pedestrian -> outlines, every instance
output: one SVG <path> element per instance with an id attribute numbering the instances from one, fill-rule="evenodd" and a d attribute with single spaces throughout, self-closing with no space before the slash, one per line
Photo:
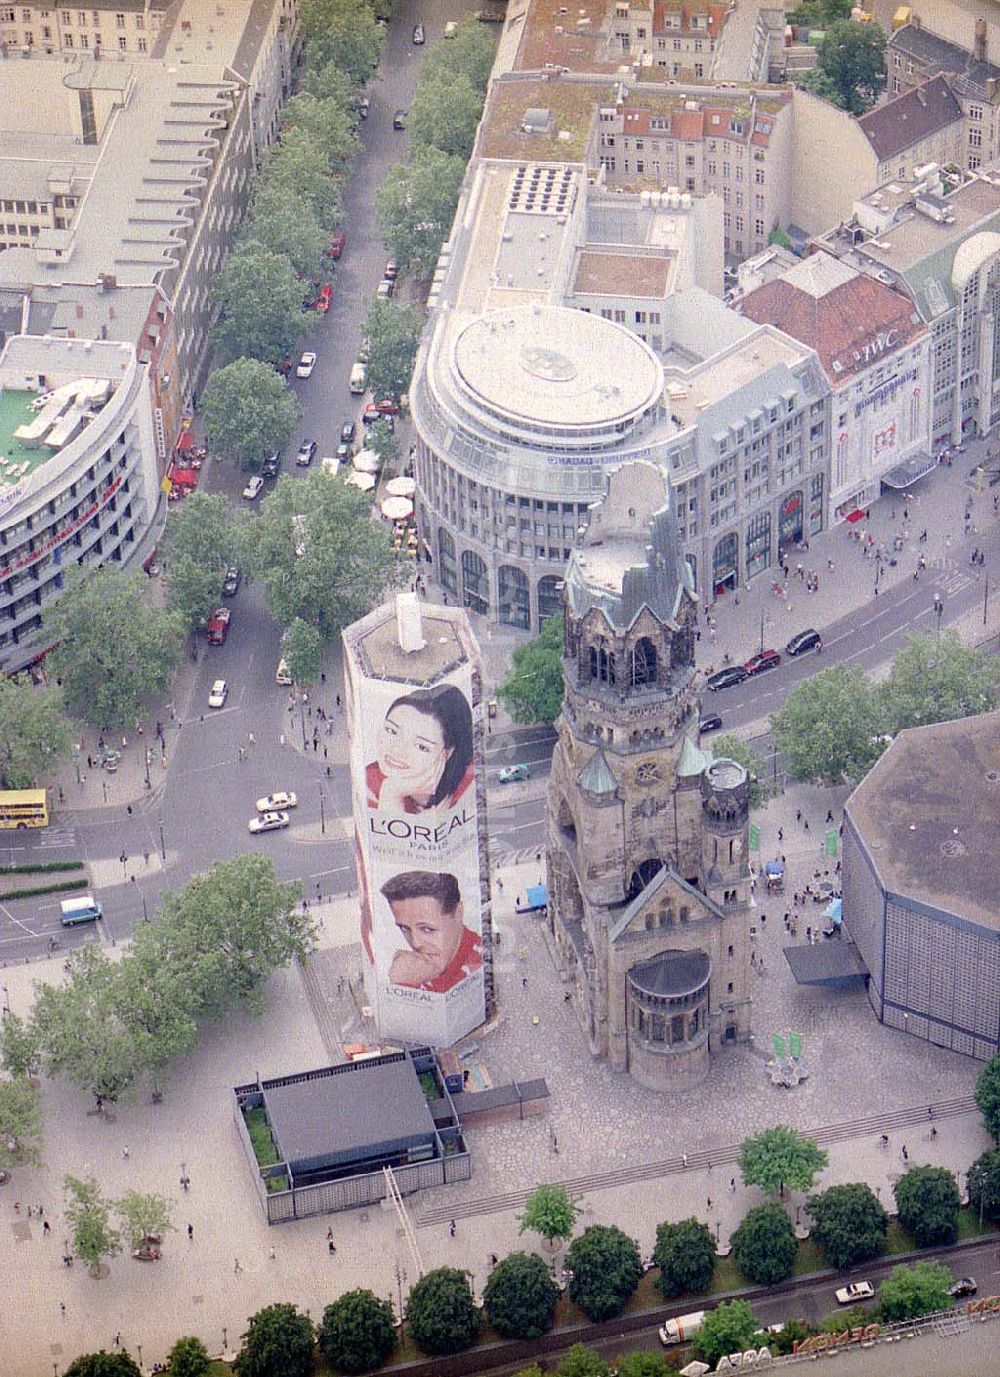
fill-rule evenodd
<path id="1" fill-rule="evenodd" d="M 802 819 L 802 814 L 801 809 L 797 809 L 796 814 L 796 821 L 801 823 Z"/>
<path id="2" fill-rule="evenodd" d="M 187 1228 L 187 1234 L 189 1241 L 193 1241 L 193 1234 L 194 1232 L 192 1223 L 188 1223 Z"/>
<path id="3" fill-rule="evenodd" d="M 808 833 L 810 830 L 810 825 L 808 819 L 803 819 L 803 827 L 804 831 Z"/>
<path id="4" fill-rule="evenodd" d="M 143 852 L 144 865 L 148 867 L 150 860 L 150 853 L 148 849 Z"/>
<path id="5" fill-rule="evenodd" d="M 43 1235 L 49 1235 L 51 1232 L 51 1228 L 50 1224 L 48 1220 L 43 1220 Z"/>
<path id="6" fill-rule="evenodd" d="M 326 1237 L 328 1241 L 332 1240 L 333 1236 L 332 1227 L 329 1227 L 327 1233 Z"/>
<path id="7" fill-rule="evenodd" d="M 274 1246 L 272 1245 L 269 1249 L 269 1260 L 275 1260 L 276 1255 Z"/>
<path id="8" fill-rule="evenodd" d="M 451 1219 L 449 1226 L 449 1232 L 451 1237 L 454 1238 L 456 1235 L 456 1223 L 455 1219 Z"/>
<path id="9" fill-rule="evenodd" d="M 834 819 L 832 809 L 828 809 L 826 817 L 826 823 L 829 824 L 833 823 Z"/>
<path id="10" fill-rule="evenodd" d="M 122 1156 L 124 1160 L 129 1160 L 129 1149 L 127 1145 L 124 1145 L 122 1151 Z"/>
<path id="11" fill-rule="evenodd" d="M 248 733 L 248 743 L 251 749 L 255 746 L 255 737 L 252 731 Z"/>
<path id="12" fill-rule="evenodd" d="M 336 696 L 336 706 L 339 710 L 341 707 L 341 695 L 338 693 Z"/>
<path id="13" fill-rule="evenodd" d="M 689 1159 L 687 1152 L 682 1152 L 682 1165 L 685 1170 L 688 1166 Z"/>
<path id="14" fill-rule="evenodd" d="M 777 830 L 777 838 L 779 842 L 783 842 L 783 828 L 779 827 Z"/>
<path id="15" fill-rule="evenodd" d="M 765 913 L 761 913 L 760 921 L 762 928 L 766 923 L 766 919 L 767 915 Z"/>
<path id="16" fill-rule="evenodd" d="M 285 734 L 281 733 L 279 737 L 279 742 L 280 746 L 284 747 L 285 743 Z"/>
<path id="17" fill-rule="evenodd" d="M 498 1264 L 498 1255 L 495 1253 L 491 1253 L 490 1258 L 490 1262 L 491 1268 L 495 1268 Z"/>
<path id="18" fill-rule="evenodd" d="M 93 757 L 88 754 L 87 761 L 88 769 L 93 769 Z"/>
<path id="19" fill-rule="evenodd" d="M 327 1243 L 328 1255 L 331 1256 L 335 1256 L 337 1250 L 335 1244 L 331 1238 Z"/>
<path id="20" fill-rule="evenodd" d="M 237 1256 L 234 1260 L 234 1274 L 239 1274 L 242 1269 Z"/>
<path id="21" fill-rule="evenodd" d="M 730 1192 L 735 1194 L 736 1188 L 736 1181 L 734 1177 L 730 1179 Z"/>
<path id="22" fill-rule="evenodd" d="M 66 1306 L 64 1302 L 60 1302 L 60 1307 L 61 1314 L 64 1318 L 66 1314 Z"/>
<path id="23" fill-rule="evenodd" d="M 523 975 L 522 980 L 522 989 L 526 989 L 528 984 L 527 977 Z"/>
<path id="24" fill-rule="evenodd" d="M 901 1148 L 901 1154 L 903 1158 L 904 1162 L 908 1162 L 908 1152 L 907 1148 L 904 1143 Z"/>
<path id="25" fill-rule="evenodd" d="M 711 1197 L 709 1196 L 707 1199 L 707 1210 L 711 1211 L 713 1204 Z"/>
<path id="26" fill-rule="evenodd" d="M 126 809 L 127 815 L 131 817 L 133 813 L 133 809 L 131 804 L 127 804 Z"/>
<path id="27" fill-rule="evenodd" d="M 122 1337 L 120 1329 L 116 1334 L 114 1339 L 113 1346 L 117 1347 L 121 1345 Z"/>

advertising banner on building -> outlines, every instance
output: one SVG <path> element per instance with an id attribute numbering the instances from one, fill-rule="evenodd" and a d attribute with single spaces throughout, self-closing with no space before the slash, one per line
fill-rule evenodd
<path id="1" fill-rule="evenodd" d="M 448 1047 L 485 1019 L 485 1004 L 477 801 L 474 777 L 471 667 L 463 664 L 431 687 L 411 688 L 371 678 L 351 685 L 351 765 L 367 996 L 382 1036 Z"/>

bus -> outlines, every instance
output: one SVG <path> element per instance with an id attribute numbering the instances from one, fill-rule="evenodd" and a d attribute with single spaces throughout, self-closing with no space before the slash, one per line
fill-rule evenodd
<path id="1" fill-rule="evenodd" d="M 0 829 L 15 829 L 44 827 L 48 825 L 47 796 L 45 789 L 25 789 L 21 790 L 0 790 Z"/>

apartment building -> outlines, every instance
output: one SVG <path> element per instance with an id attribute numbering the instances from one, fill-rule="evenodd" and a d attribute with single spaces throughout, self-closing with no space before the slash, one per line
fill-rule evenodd
<path id="1" fill-rule="evenodd" d="M 945 76 L 962 109 L 965 125 L 960 165 L 970 170 L 989 165 L 1000 156 L 1000 67 L 988 59 L 989 29 L 985 18 L 976 19 L 972 50 L 928 31 L 915 16 L 910 22 L 891 35 L 887 48 L 888 88 L 896 94 L 913 89 L 940 75 Z"/>

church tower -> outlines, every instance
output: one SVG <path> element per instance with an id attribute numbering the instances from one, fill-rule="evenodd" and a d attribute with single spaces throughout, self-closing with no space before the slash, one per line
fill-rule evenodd
<path id="1" fill-rule="evenodd" d="M 667 480 L 658 467 L 637 461 L 612 474 L 605 498 L 594 507 L 584 541 L 571 555 L 565 582 L 564 705 L 549 785 L 548 818 L 549 916 L 557 948 L 572 980 L 574 1004 L 592 1053 L 653 1090 L 678 1090 L 696 1085 L 707 1073 L 710 1054 L 720 1045 L 749 1035 L 749 876 L 747 862 L 749 780 L 742 766 L 699 749 L 694 681 L 694 632 L 697 604 L 688 567 L 681 556 Z"/>

